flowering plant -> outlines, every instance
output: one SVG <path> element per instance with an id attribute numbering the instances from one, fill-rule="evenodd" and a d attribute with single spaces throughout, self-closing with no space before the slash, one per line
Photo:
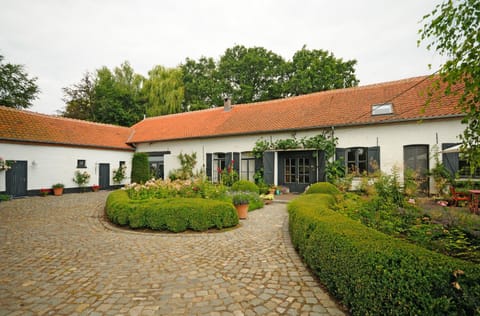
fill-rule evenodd
<path id="1" fill-rule="evenodd" d="M 5 171 L 11 169 L 11 162 L 9 161 L 4 160 L 1 156 L 0 158 L 0 171 L 4 171 L 5 169 Z"/>
<path id="2" fill-rule="evenodd" d="M 77 170 L 73 179 L 73 181 L 81 187 L 85 185 L 89 181 L 90 177 L 90 175 L 87 171 L 81 172 Z"/>
<path id="3" fill-rule="evenodd" d="M 126 167 L 127 166 L 123 165 L 118 168 L 119 169 L 114 169 L 113 172 L 113 179 L 114 183 L 119 184 L 126 178 Z"/>
<path id="4" fill-rule="evenodd" d="M 261 198 L 265 200 L 274 200 L 274 194 L 261 194 L 260 197 Z"/>
<path id="5" fill-rule="evenodd" d="M 231 160 L 231 164 L 225 169 L 221 170 L 222 169 L 218 168 L 217 171 L 220 176 L 220 179 L 222 184 L 229 187 L 239 179 L 238 173 L 236 171 L 233 167 L 234 165 L 234 160 Z"/>
<path id="6" fill-rule="evenodd" d="M 47 188 L 42 188 L 40 189 L 40 193 L 43 197 L 44 196 L 48 195 L 51 191 L 51 189 Z"/>

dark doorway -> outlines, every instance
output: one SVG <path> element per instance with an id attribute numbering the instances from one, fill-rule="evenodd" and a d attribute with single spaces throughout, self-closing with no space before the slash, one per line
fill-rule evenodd
<path id="1" fill-rule="evenodd" d="M 313 183 L 317 182 L 317 157 L 314 157 L 314 151 L 293 151 L 291 152 L 279 152 L 278 155 L 279 164 L 278 173 L 279 177 L 277 182 L 281 185 L 288 187 L 291 192 L 305 192 L 306 187 Z"/>
<path id="2" fill-rule="evenodd" d="M 110 185 L 110 168 L 109 164 L 106 164 L 102 163 L 100 164 L 99 165 L 99 185 L 101 189 L 109 189 Z"/>
<path id="3" fill-rule="evenodd" d="M 428 194 L 429 190 L 428 174 L 429 168 L 429 145 L 409 145 L 404 147 L 404 171 L 410 170 L 414 172 L 414 180 L 420 183 L 419 190 L 423 193 Z"/>
<path id="4" fill-rule="evenodd" d="M 25 196 L 27 195 L 27 165 L 28 167 L 27 161 L 10 161 L 11 165 L 11 169 L 6 171 L 6 193 L 14 197 Z"/>
<path id="5" fill-rule="evenodd" d="M 150 176 L 156 179 L 165 179 L 164 170 L 164 158 L 163 154 L 158 156 L 150 156 L 149 158 Z"/>

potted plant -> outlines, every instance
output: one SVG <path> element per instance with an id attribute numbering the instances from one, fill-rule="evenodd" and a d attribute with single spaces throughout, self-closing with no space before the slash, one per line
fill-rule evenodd
<path id="1" fill-rule="evenodd" d="M 94 184 L 92 187 L 93 192 L 95 192 L 99 191 L 100 187 L 99 185 Z"/>
<path id="2" fill-rule="evenodd" d="M 57 183 L 53 185 L 52 184 L 52 188 L 55 196 L 61 196 L 63 194 L 64 186 L 62 183 Z"/>
<path id="3" fill-rule="evenodd" d="M 273 194 L 271 195 L 275 194 L 276 190 L 276 186 L 271 186 L 270 188 L 269 186 L 268 193 L 269 194 Z"/>
<path id="4" fill-rule="evenodd" d="M 248 215 L 249 199 L 249 194 L 244 192 L 234 192 L 232 197 L 232 201 L 237 211 L 237 212 L 239 219 L 246 219 Z"/>
<path id="5" fill-rule="evenodd" d="M 267 204 L 267 205 L 272 203 L 274 199 L 274 195 L 272 194 L 261 194 L 260 197 L 261 198 L 263 199 L 265 204 Z"/>

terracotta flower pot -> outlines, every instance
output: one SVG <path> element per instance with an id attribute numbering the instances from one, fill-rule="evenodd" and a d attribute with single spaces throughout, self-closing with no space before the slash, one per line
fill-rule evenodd
<path id="1" fill-rule="evenodd" d="M 55 196 L 61 196 L 63 193 L 63 189 L 65 188 L 53 188 L 53 192 Z"/>
<path id="2" fill-rule="evenodd" d="M 241 204 L 239 205 L 235 205 L 239 219 L 247 219 L 248 214 L 248 210 L 249 204 Z"/>

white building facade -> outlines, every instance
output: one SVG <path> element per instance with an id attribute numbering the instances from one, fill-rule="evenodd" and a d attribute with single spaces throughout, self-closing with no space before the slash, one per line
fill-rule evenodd
<path id="1" fill-rule="evenodd" d="M 75 171 L 86 172 L 91 176 L 85 187 L 98 185 L 102 188 L 109 188 L 113 186 L 128 183 L 133 152 L 129 151 L 109 150 L 89 148 L 28 144 L 20 144 L 0 143 L 0 151 L 2 158 L 10 163 L 12 169 L 5 171 L 0 171 L 0 192 L 15 196 L 20 196 L 39 193 L 41 189 L 50 189 L 54 184 L 61 183 L 65 186 L 66 192 L 76 192 L 79 186 L 73 180 Z M 126 178 L 120 183 L 113 183 L 113 171 L 122 165 L 126 167 Z M 20 175 L 13 175 L 14 171 Z"/>
<path id="2" fill-rule="evenodd" d="M 0 157 L 15 164 L 14 170 L 0 171 L 0 192 L 15 196 L 34 194 L 57 183 L 63 183 L 67 191 L 75 192 L 79 187 L 73 180 L 75 171 L 88 172 L 91 176 L 88 185 L 98 185 L 106 189 L 113 187 L 113 170 L 125 165 L 127 177 L 121 184 L 130 182 L 131 163 L 134 152 L 148 153 L 152 177 L 166 178 L 180 167 L 179 154 L 197 154 L 196 172 L 202 172 L 214 182 L 219 181 L 219 174 L 228 167 L 236 170 L 241 178 L 253 181 L 260 173 L 266 183 L 285 186 L 294 192 L 303 192 L 309 184 L 326 180 L 326 160 L 322 150 L 308 148 L 266 150 L 260 158 L 253 155 L 255 144 L 262 139 L 271 143 L 288 139 L 300 139 L 323 135 L 337 140 L 334 159 L 342 160 L 346 169 L 360 173 L 372 172 L 375 167 L 386 173 L 396 170 L 401 178 L 408 167 L 423 176 L 423 191 L 432 193 L 434 186 L 427 176 L 429 170 L 435 166 L 436 157 L 445 164 L 453 175 L 458 172 L 462 163 L 458 153 L 442 154 L 442 150 L 460 143 L 459 135 L 465 130 L 461 122 L 463 114 L 457 107 L 458 98 L 438 95 L 426 105 L 426 91 L 435 82 L 435 77 L 419 77 L 368 86 L 320 92 L 302 96 L 243 105 L 232 105 L 227 101 L 224 107 L 145 119 L 129 128 L 55 117 L 0 107 Z"/>

